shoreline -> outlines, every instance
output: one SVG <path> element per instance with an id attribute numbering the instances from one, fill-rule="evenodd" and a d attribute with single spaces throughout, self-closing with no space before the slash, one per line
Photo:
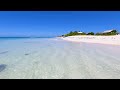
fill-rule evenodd
<path id="1" fill-rule="evenodd" d="M 78 35 L 80 36 L 73 36 L 63 37 L 65 38 L 61 37 L 61 39 L 68 41 L 77 42 L 84 42 L 89 43 L 102 44 L 116 45 L 120 45 L 120 35 L 108 36 L 88 36 L 86 35 L 82 36 Z"/>

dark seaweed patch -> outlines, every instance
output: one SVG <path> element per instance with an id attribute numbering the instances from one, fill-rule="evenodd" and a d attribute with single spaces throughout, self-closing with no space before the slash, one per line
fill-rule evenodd
<path id="1" fill-rule="evenodd" d="M 7 66 L 8 65 L 2 64 L 0 64 L 0 72 L 2 72 Z"/>
<path id="2" fill-rule="evenodd" d="M 30 55 L 27 53 L 25 54 L 23 55 Z"/>
<path id="3" fill-rule="evenodd" d="M 5 52 L 0 52 L 0 54 L 4 54 L 9 52 L 7 51 L 3 51 Z"/>
<path id="4" fill-rule="evenodd" d="M 39 64 L 39 61 L 35 61 L 34 64 Z"/>
<path id="5" fill-rule="evenodd" d="M 32 52 L 23 54 L 25 55 L 29 55 L 33 53 L 33 54 L 38 52 L 36 51 Z"/>

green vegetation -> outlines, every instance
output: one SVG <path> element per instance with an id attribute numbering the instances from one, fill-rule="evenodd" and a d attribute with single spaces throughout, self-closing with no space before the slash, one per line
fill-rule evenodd
<path id="1" fill-rule="evenodd" d="M 70 33 L 63 35 L 65 36 L 69 36 L 82 35 L 86 35 L 86 33 L 82 32 L 84 33 L 80 33 L 77 31 L 71 31 Z"/>
<path id="2" fill-rule="evenodd" d="M 118 35 L 119 34 L 117 30 L 112 30 L 111 32 L 103 33 L 96 33 L 96 35 L 106 35 L 104 36 L 113 35 Z"/>
<path id="3" fill-rule="evenodd" d="M 113 30 L 110 32 L 102 33 L 100 33 L 96 32 L 98 33 L 90 32 L 88 33 L 76 31 L 72 31 L 67 34 L 63 35 L 62 34 L 62 38 L 64 35 L 65 37 L 69 36 L 82 35 L 98 35 L 96 36 L 101 35 L 107 36 L 110 35 L 115 35 L 119 34 L 117 30 Z"/>
<path id="4" fill-rule="evenodd" d="M 94 35 L 94 32 L 90 32 L 86 35 Z"/>
<path id="5" fill-rule="evenodd" d="M 94 35 L 102 35 L 102 33 L 97 33 Z"/>

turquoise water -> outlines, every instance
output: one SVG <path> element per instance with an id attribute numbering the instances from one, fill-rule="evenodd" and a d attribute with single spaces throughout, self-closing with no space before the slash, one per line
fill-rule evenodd
<path id="1" fill-rule="evenodd" d="M 108 45 L 97 44 L 81 43 L 77 43 L 73 42 L 65 41 L 59 38 L 9 38 L 0 39 L 0 78 L 3 79 L 37 79 L 46 78 L 50 79 L 52 78 L 59 79 L 63 78 L 67 79 L 74 78 L 81 78 L 86 79 L 91 78 L 89 79 L 96 78 L 120 78 L 120 60 L 119 56 L 120 50 L 120 46 Z"/>
<path id="2" fill-rule="evenodd" d="M 30 39 L 43 38 L 55 38 L 53 37 L 0 37 L 0 41 L 3 40 L 15 40 L 18 39 L 16 40 L 21 39 Z"/>

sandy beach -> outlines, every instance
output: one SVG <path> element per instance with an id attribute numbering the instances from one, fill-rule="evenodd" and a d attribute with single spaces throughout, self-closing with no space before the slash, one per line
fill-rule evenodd
<path id="1" fill-rule="evenodd" d="M 120 11 L 34 11 L 36 12 L 30 11 L 1 11 L 0 14 L 0 79 L 120 79 L 120 21 Z"/>
<path id="2" fill-rule="evenodd" d="M 119 45 L 120 45 L 120 35 L 110 36 L 88 36 L 84 35 L 86 36 L 75 36 L 63 37 L 65 38 L 62 37 L 63 40 L 71 41 L 76 42 L 82 42 L 95 43 L 106 44 Z"/>

